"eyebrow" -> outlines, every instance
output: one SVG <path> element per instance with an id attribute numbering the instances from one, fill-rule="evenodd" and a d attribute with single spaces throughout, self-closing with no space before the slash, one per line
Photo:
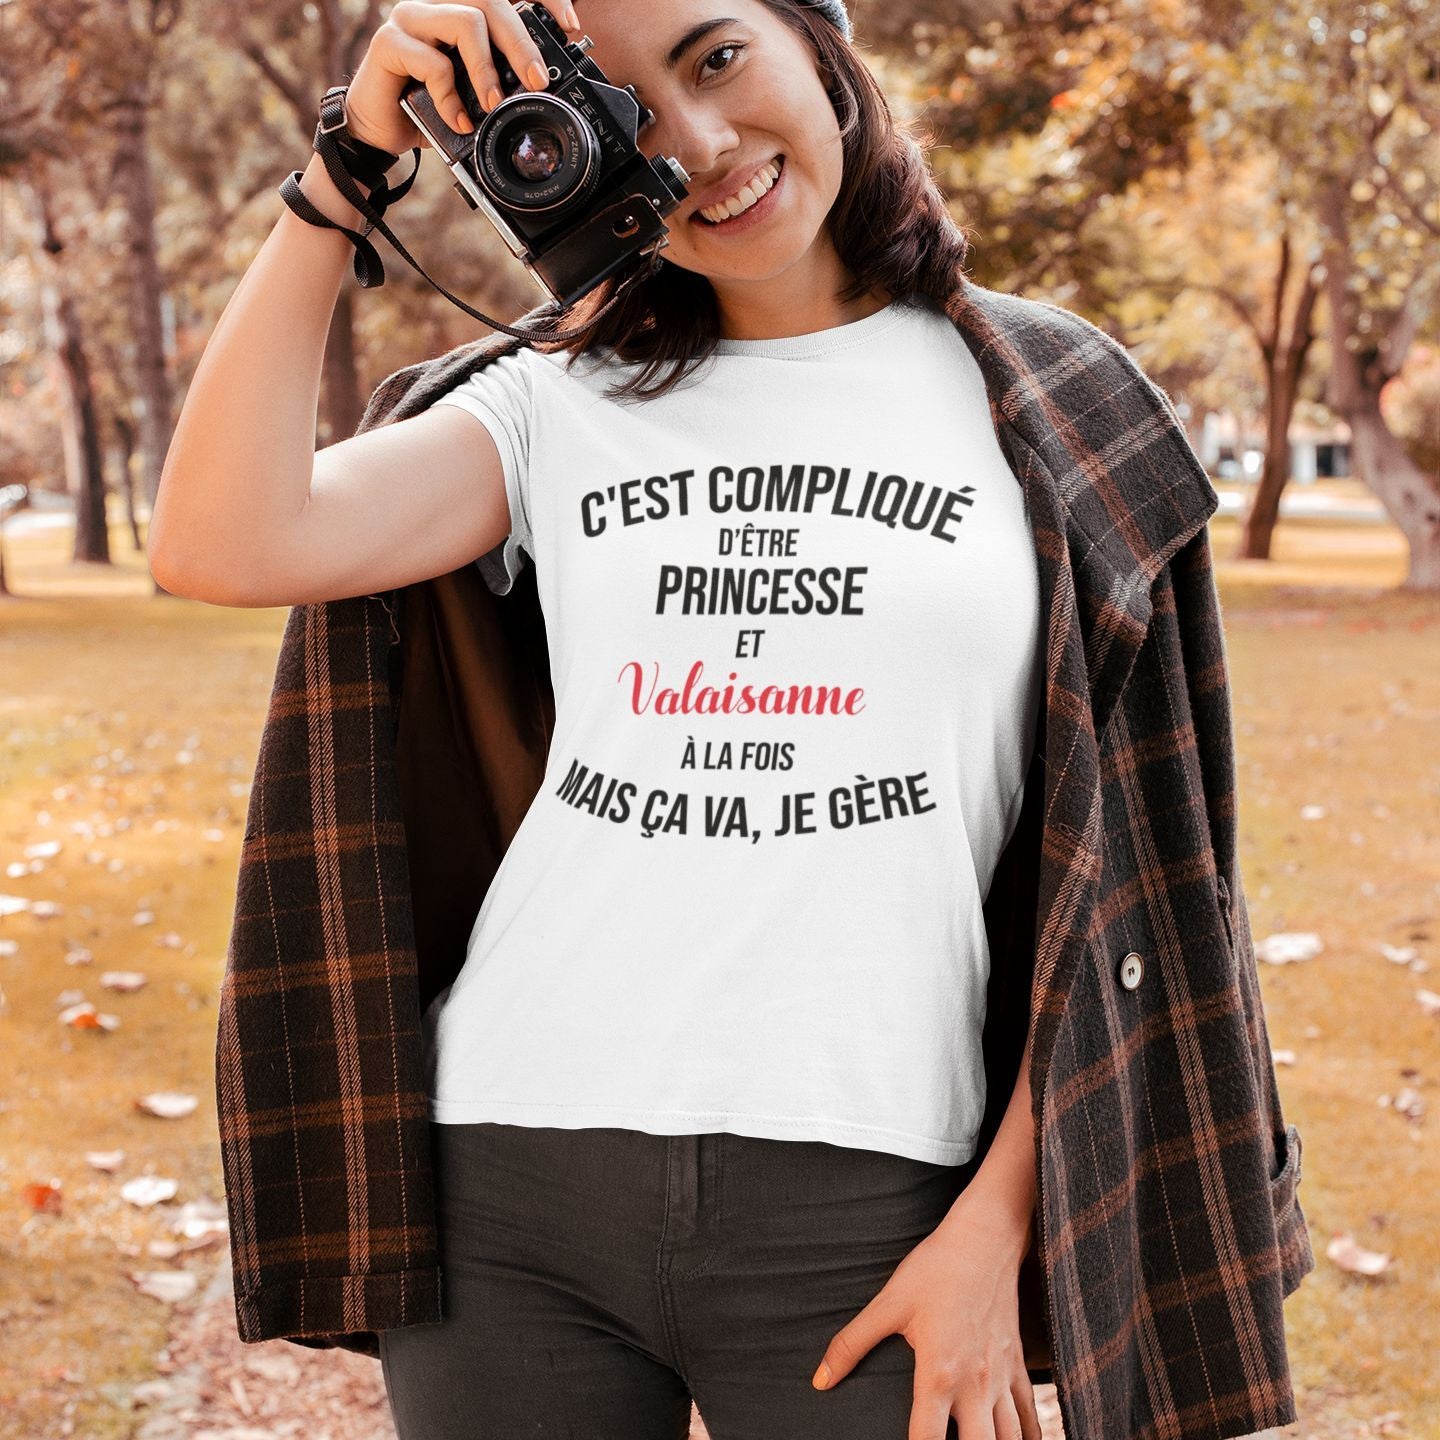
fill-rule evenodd
<path id="1" fill-rule="evenodd" d="M 689 48 L 716 29 L 737 23 L 732 17 L 722 17 L 701 22 L 686 32 L 666 54 L 666 67 L 673 70 Z"/>

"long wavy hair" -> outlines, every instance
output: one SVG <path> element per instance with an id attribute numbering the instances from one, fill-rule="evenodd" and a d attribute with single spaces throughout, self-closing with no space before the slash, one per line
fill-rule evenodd
<path id="1" fill-rule="evenodd" d="M 955 222 L 927 165 L 923 147 L 931 138 L 895 118 L 880 87 L 855 46 L 813 9 L 795 0 L 759 0 L 811 44 L 840 128 L 843 162 L 839 192 L 827 220 L 838 255 L 853 279 L 841 291 L 842 304 L 881 288 L 901 300 L 925 293 L 943 305 L 963 283 L 970 246 L 964 230 Z M 627 272 L 611 276 L 556 317 L 554 326 L 581 330 L 572 340 L 546 344 L 546 350 L 571 352 L 567 368 L 580 358 L 607 349 L 614 360 L 641 366 L 636 374 L 607 388 L 609 398 L 653 399 L 674 387 L 711 354 L 720 332 L 715 290 L 705 276 L 666 262 L 632 288 L 599 319 L 587 319 L 616 292 Z"/>

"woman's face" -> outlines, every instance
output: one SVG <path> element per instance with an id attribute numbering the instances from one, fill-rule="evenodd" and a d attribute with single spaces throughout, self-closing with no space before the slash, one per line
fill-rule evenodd
<path id="1" fill-rule="evenodd" d="M 835 253 L 825 221 L 842 183 L 842 152 L 839 127 L 809 43 L 756 0 L 576 0 L 580 26 L 594 40 L 591 56 L 613 84 L 631 84 L 656 119 L 637 136 L 643 154 L 674 156 L 689 174 L 688 196 L 666 219 L 670 242 L 662 253 L 670 263 L 706 276 L 724 292 L 730 282 L 770 280 L 804 261 L 832 261 Z M 707 194 L 718 185 L 727 195 L 739 192 L 759 169 L 778 156 L 784 156 L 778 181 L 752 214 L 715 227 L 698 217 Z"/>

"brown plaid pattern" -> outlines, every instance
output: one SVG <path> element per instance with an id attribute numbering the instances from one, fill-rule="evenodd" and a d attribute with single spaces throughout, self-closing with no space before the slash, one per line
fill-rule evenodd
<path id="1" fill-rule="evenodd" d="M 1021 818 L 985 902 L 992 968 L 984 1044 L 989 1089 L 982 1147 L 994 1137 L 1030 1026 L 1040 1199 L 1036 1241 L 1021 1272 L 1022 1331 L 1032 1380 L 1055 1382 L 1070 1440 L 1222 1440 L 1295 1420 L 1281 1304 L 1315 1264 L 1297 1192 L 1302 1141 L 1281 1111 L 1237 857 L 1234 745 L 1226 658 L 1206 524 L 1219 501 L 1166 396 L 1110 337 L 1069 310 L 965 283 L 946 307 L 983 371 L 997 436 L 1024 491 L 1039 560 L 1046 674 L 1044 711 Z M 542 776 L 554 707 L 533 566 L 502 599 L 469 567 L 398 591 L 293 608 L 283 638 L 250 801 L 220 1005 L 216 1057 L 220 1131 L 240 1337 L 377 1353 L 376 1331 L 443 1318 L 419 1017 L 431 997 L 457 974 L 477 907 Z M 499 332 L 392 374 L 374 391 L 360 429 L 413 415 L 516 340 Z"/>

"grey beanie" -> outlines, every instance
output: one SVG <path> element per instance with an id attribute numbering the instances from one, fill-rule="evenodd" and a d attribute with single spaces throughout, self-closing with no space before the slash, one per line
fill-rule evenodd
<path id="1" fill-rule="evenodd" d="M 817 10 L 839 30 L 848 42 L 853 38 L 851 23 L 843 0 L 802 0 L 803 3 Z"/>

